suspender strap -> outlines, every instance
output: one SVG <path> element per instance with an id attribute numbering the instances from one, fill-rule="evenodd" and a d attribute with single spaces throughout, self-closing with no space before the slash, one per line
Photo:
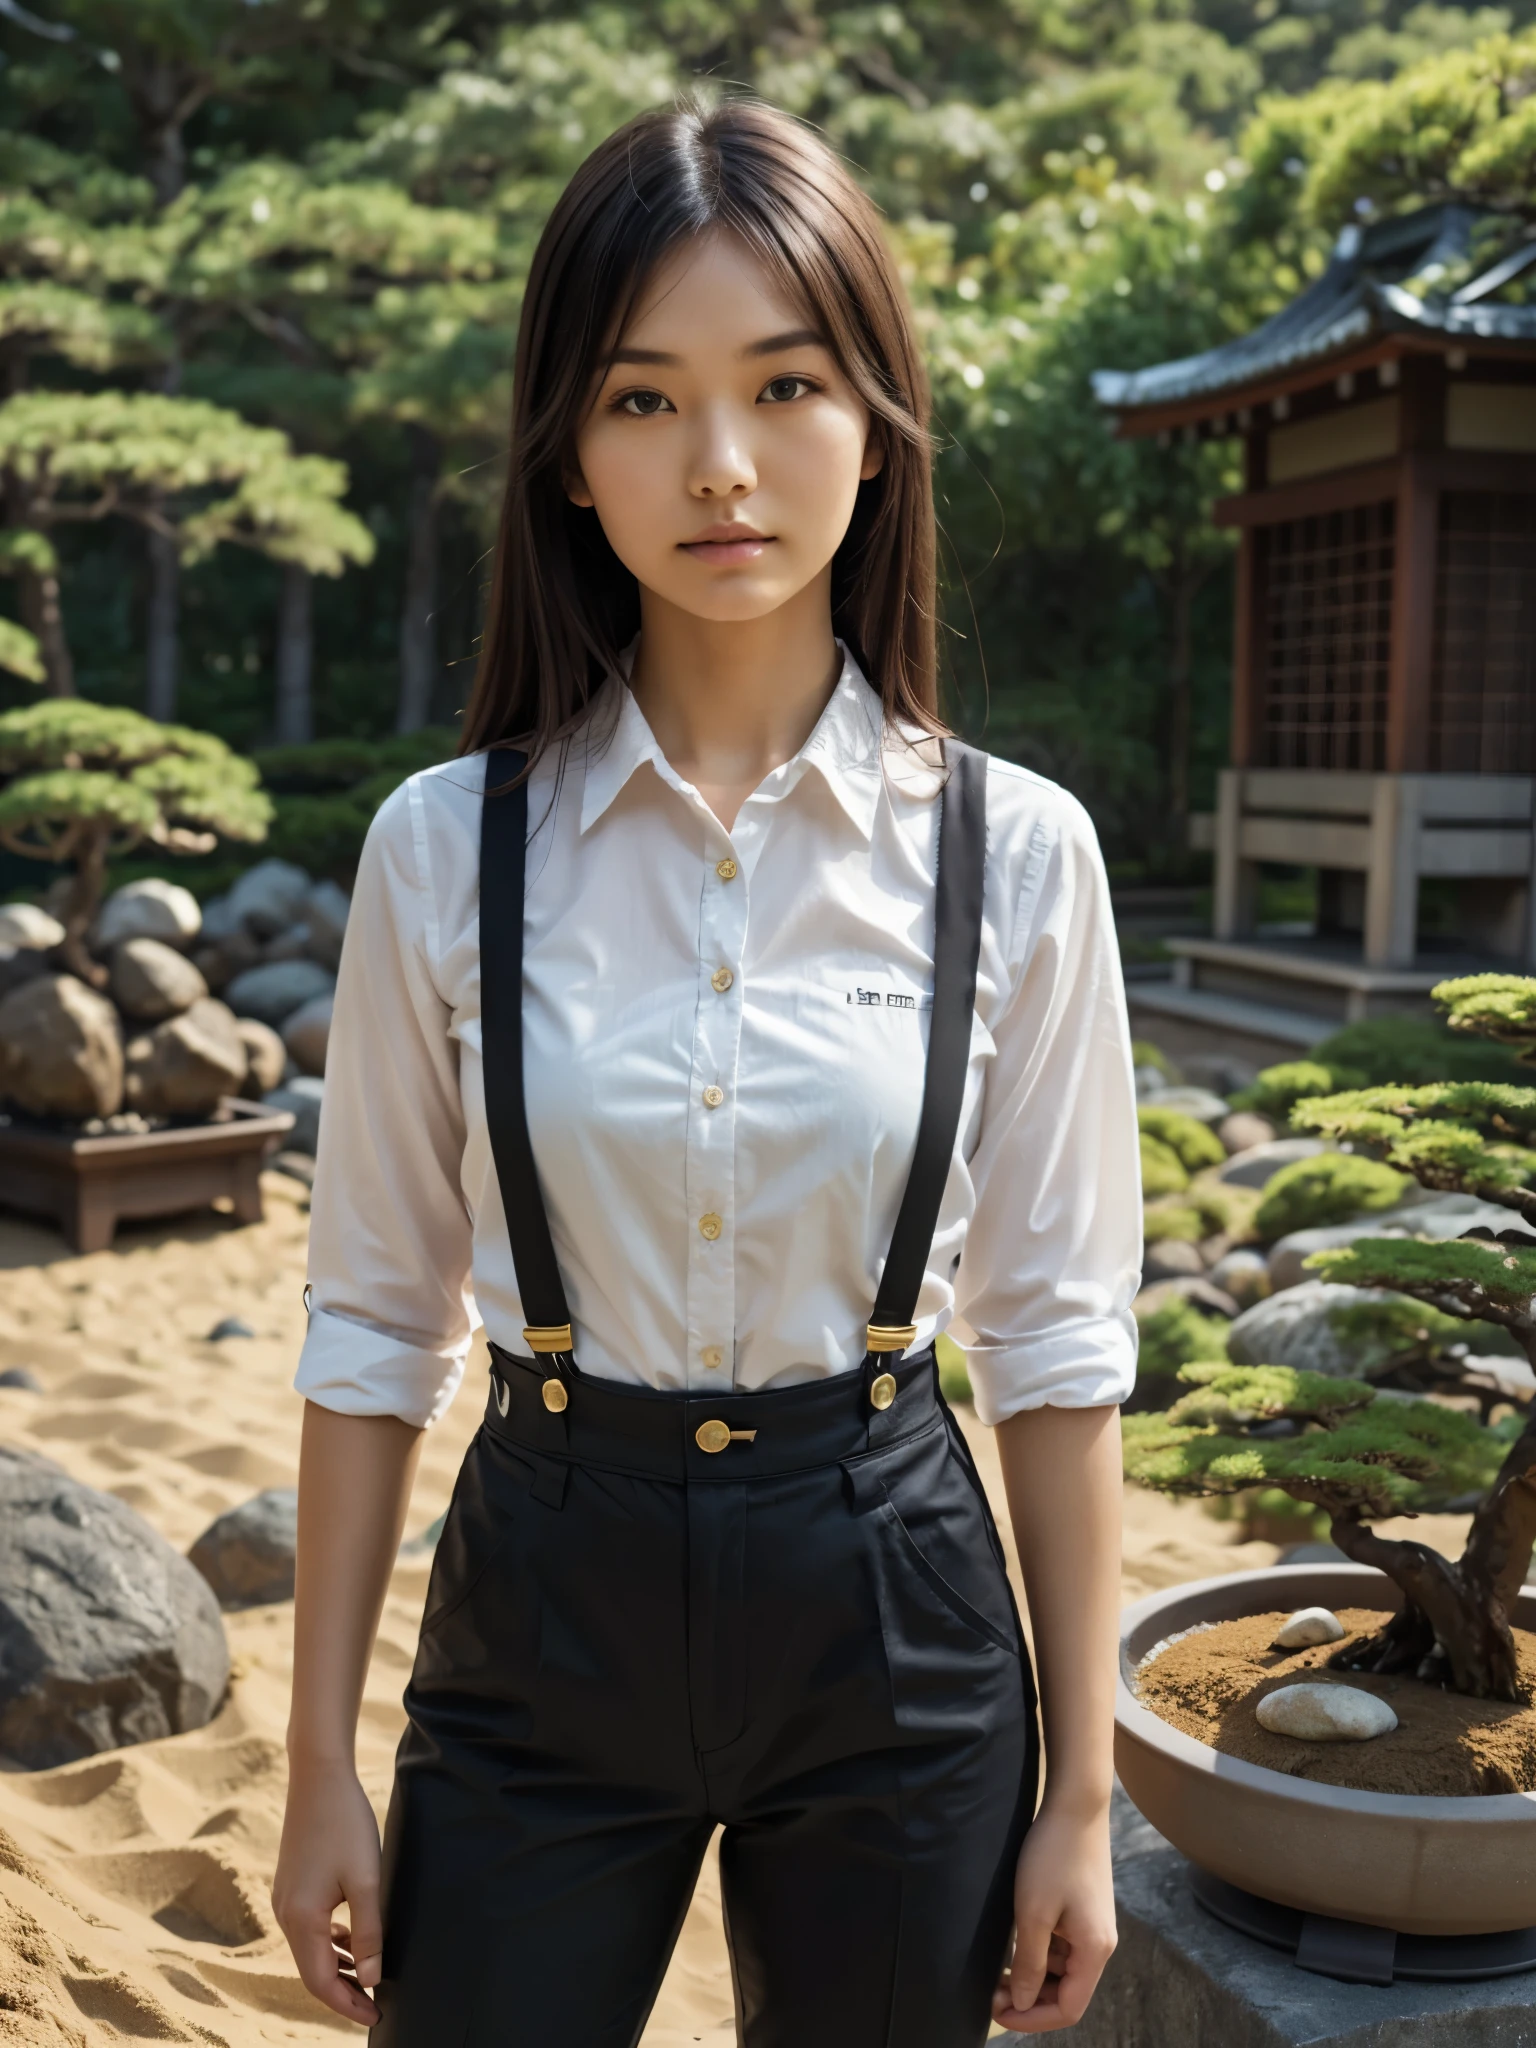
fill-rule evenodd
<path id="1" fill-rule="evenodd" d="M 951 739 L 943 743 L 948 776 L 942 794 L 935 901 L 934 990 L 922 1105 L 915 1151 L 867 1333 L 870 1353 L 902 1351 L 916 1339 L 915 1312 L 954 1150 L 969 1063 L 982 917 L 986 843 L 986 756 Z"/>
<path id="2" fill-rule="evenodd" d="M 568 1359 L 572 1349 L 570 1313 L 555 1254 L 528 1130 L 524 1087 L 522 986 L 528 804 L 526 780 L 509 789 L 501 786 L 525 767 L 525 755 L 504 747 L 488 752 L 482 815 L 480 882 L 480 928 L 482 1059 L 487 1124 L 503 1202 L 520 1297 L 530 1324 L 523 1337 L 533 1352 Z"/>

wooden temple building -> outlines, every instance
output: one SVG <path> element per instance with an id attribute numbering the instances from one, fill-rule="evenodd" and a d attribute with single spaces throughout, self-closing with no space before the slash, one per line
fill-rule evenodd
<path id="1" fill-rule="evenodd" d="M 1215 879 L 1213 936 L 1177 940 L 1174 983 L 1135 985 L 1134 1004 L 1267 1050 L 1311 1044 L 1344 1021 L 1427 1004 L 1428 989 L 1445 973 L 1536 964 L 1536 241 L 1460 206 L 1443 205 L 1342 233 L 1323 276 L 1259 330 L 1195 357 L 1134 372 L 1098 371 L 1094 390 L 1124 436 L 1242 439 L 1245 488 L 1216 506 L 1216 519 L 1239 532 L 1230 765 L 1221 775 L 1213 832 Z M 1261 932 L 1256 923 L 1259 876 L 1266 863 L 1317 869 L 1319 913 L 1310 935 Z"/>

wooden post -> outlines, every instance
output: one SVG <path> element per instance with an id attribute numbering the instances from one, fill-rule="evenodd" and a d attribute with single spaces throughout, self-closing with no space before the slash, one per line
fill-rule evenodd
<path id="1" fill-rule="evenodd" d="M 1262 714 L 1259 698 L 1262 682 L 1263 636 L 1263 578 L 1265 539 L 1261 529 L 1245 524 L 1239 535 L 1234 612 L 1233 681 L 1230 757 L 1233 766 L 1240 769 L 1261 765 L 1257 757 L 1262 738 Z M 1244 438 L 1244 486 L 1248 493 L 1264 489 L 1267 478 L 1267 435 L 1255 431 Z"/>
<path id="2" fill-rule="evenodd" d="M 1438 492 L 1421 457 L 1444 447 L 1446 367 L 1441 357 L 1411 353 L 1402 363 L 1399 479 L 1396 500 L 1392 626 L 1385 767 L 1392 773 L 1421 773 L 1429 767 L 1430 702 L 1438 573 Z"/>
<path id="3" fill-rule="evenodd" d="M 1220 771 L 1215 826 L 1215 883 L 1213 907 L 1213 934 L 1220 939 L 1230 940 L 1252 935 L 1256 916 L 1256 865 L 1243 859 L 1241 847 L 1242 801 L 1245 777 L 1240 767 Z"/>
<path id="4" fill-rule="evenodd" d="M 1364 959 L 1367 966 L 1408 967 L 1414 963 L 1417 935 L 1418 859 L 1422 785 L 1418 776 L 1387 774 L 1373 780 L 1364 930 Z"/>

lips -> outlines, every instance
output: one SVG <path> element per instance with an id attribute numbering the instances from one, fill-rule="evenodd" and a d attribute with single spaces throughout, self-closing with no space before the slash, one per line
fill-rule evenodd
<path id="1" fill-rule="evenodd" d="M 709 528 L 692 540 L 680 544 L 682 550 L 697 559 L 716 565 L 726 566 L 758 560 L 773 539 L 744 524 L 722 523 Z"/>

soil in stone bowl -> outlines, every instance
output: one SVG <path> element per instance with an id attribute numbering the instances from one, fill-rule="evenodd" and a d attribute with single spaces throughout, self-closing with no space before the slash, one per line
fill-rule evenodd
<path id="1" fill-rule="evenodd" d="M 1198 1628 L 1149 1653 L 1136 1674 L 1139 1703 L 1183 1732 L 1224 1754 L 1292 1776 L 1358 1790 L 1416 1796 L 1474 1796 L 1536 1790 L 1536 1634 L 1515 1630 L 1523 1704 L 1470 1699 L 1406 1675 L 1389 1677 L 1329 1670 L 1327 1661 L 1351 1639 L 1376 1633 L 1384 1617 L 1376 1610 L 1335 1609 L 1346 1632 L 1345 1642 L 1289 1651 L 1274 1648 L 1274 1638 L 1288 1616 L 1280 1610 Z M 1263 1695 L 1297 1681 L 1338 1683 L 1367 1690 L 1388 1701 L 1399 1720 L 1394 1732 L 1363 1742 L 1313 1742 L 1271 1733 L 1259 1726 L 1255 1710 Z"/>

